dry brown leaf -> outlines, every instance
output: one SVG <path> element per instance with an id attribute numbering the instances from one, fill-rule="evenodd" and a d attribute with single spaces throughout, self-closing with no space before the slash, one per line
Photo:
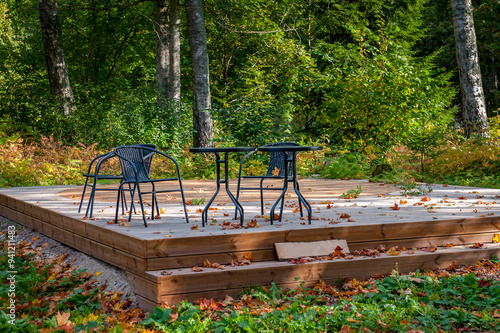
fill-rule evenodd
<path id="1" fill-rule="evenodd" d="M 58 327 L 59 326 L 64 326 L 72 322 L 69 321 L 70 313 L 70 312 L 61 313 L 59 310 L 56 315 L 56 319 Z"/>

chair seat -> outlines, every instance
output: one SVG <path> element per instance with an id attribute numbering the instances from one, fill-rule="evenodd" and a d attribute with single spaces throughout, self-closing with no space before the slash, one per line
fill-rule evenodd
<path id="1" fill-rule="evenodd" d="M 118 180 L 123 179 L 123 176 L 119 175 L 97 175 L 97 179 L 114 179 Z M 83 174 L 84 177 L 95 177 L 95 174 Z"/>
<path id="2" fill-rule="evenodd" d="M 241 178 L 252 179 L 250 178 L 267 179 L 284 179 L 284 176 L 278 175 L 279 176 L 275 176 L 271 175 L 272 176 L 264 175 L 259 176 L 247 175 L 249 176 L 244 176 Z"/>

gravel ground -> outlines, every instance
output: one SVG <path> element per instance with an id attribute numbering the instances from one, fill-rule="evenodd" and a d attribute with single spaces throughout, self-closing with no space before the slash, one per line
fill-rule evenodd
<path id="1" fill-rule="evenodd" d="M 29 242 L 33 241 L 33 248 L 39 247 L 43 246 L 43 250 L 38 253 L 35 257 L 42 258 L 48 258 L 54 255 L 59 255 L 66 254 L 64 261 L 70 263 L 74 267 L 85 270 L 93 275 L 92 279 L 97 281 L 99 285 L 105 286 L 105 289 L 123 293 L 122 297 L 130 299 L 133 305 L 137 306 L 138 304 L 134 291 L 129 282 L 125 271 L 116 267 L 94 258 L 56 241 L 38 232 L 23 226 L 5 218 L 0 215 L 0 231 L 7 231 L 8 227 L 14 225 L 17 231 L 17 243 L 24 241 Z M 39 237 L 36 240 L 32 241 L 35 237 Z"/>

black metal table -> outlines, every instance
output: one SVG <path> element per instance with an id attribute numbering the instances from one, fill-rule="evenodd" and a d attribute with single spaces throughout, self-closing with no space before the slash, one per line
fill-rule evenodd
<path id="1" fill-rule="evenodd" d="M 320 146 L 267 146 L 257 148 L 258 151 L 267 152 L 281 152 L 285 155 L 284 162 L 284 182 L 281 194 L 272 207 L 270 213 L 270 221 L 273 225 L 275 208 L 281 200 L 281 210 L 279 220 L 281 222 L 282 215 L 281 213 L 283 209 L 285 195 L 288 189 L 288 181 L 292 182 L 294 190 L 298 197 L 299 202 L 300 213 L 303 217 L 302 208 L 303 203 L 308 212 L 308 223 L 311 224 L 312 213 L 310 204 L 305 199 L 301 192 L 297 181 L 296 170 L 296 156 L 299 152 L 306 151 L 316 151 L 324 149 Z M 291 166 L 291 180 L 289 174 L 290 164 Z"/>
<path id="2" fill-rule="evenodd" d="M 240 222 L 243 226 L 244 213 L 243 208 L 239 202 L 229 190 L 229 176 L 228 167 L 229 153 L 245 152 L 249 152 L 257 149 L 253 147 L 214 147 L 212 148 L 190 148 L 190 152 L 197 153 L 214 153 L 216 157 L 217 171 L 217 186 L 216 191 L 212 197 L 208 202 L 205 207 L 202 213 L 202 226 L 204 227 L 207 221 L 208 217 L 208 212 L 209 208 L 214 200 L 218 194 L 220 190 L 220 184 L 224 183 L 226 191 L 229 197 L 235 205 L 236 209 L 240 214 Z M 224 179 L 221 180 L 221 174 L 220 167 L 222 163 L 224 166 Z M 220 157 L 220 153 L 224 153 L 224 157 L 222 160 Z"/>

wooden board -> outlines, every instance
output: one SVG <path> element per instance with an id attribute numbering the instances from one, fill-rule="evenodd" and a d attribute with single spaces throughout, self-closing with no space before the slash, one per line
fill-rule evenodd
<path id="1" fill-rule="evenodd" d="M 343 239 L 339 240 L 327 240 L 311 242 L 296 242 L 276 243 L 275 246 L 276 252 L 279 260 L 283 260 L 297 258 L 308 257 L 325 256 L 335 252 L 336 248 L 338 247 L 342 248 L 342 252 L 346 253 L 350 253 L 350 251 L 346 241 Z"/>

